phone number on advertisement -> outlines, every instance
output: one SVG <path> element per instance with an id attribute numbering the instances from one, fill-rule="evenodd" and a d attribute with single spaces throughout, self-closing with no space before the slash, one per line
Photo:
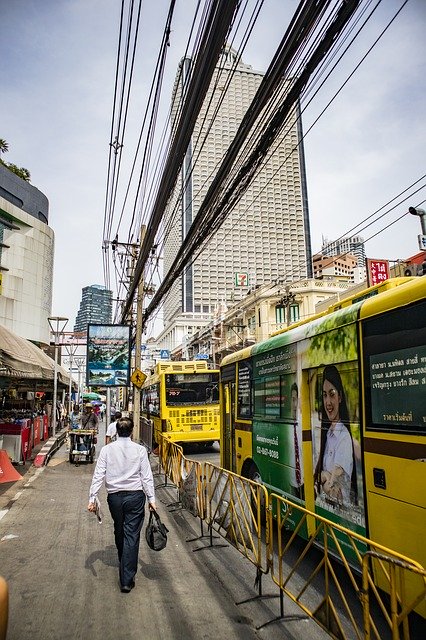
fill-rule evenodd
<path id="1" fill-rule="evenodd" d="M 274 459 L 278 459 L 279 455 L 278 451 L 276 450 L 269 449 L 265 447 L 256 446 L 256 451 L 259 456 L 260 455 L 266 456 Z"/>

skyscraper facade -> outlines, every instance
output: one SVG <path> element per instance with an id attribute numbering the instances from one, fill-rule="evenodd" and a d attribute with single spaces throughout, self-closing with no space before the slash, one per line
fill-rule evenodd
<path id="1" fill-rule="evenodd" d="M 352 237 L 339 238 L 337 241 L 329 242 L 324 238 L 321 252 L 323 256 L 333 256 L 347 254 L 356 255 L 358 266 L 359 267 L 365 268 L 365 260 L 366 256 L 364 240 L 361 236 L 350 236 Z"/>
<path id="2" fill-rule="evenodd" d="M 235 302 L 256 286 L 279 279 L 289 281 L 312 275 L 310 239 L 301 130 L 297 117 L 293 116 L 276 142 L 270 159 L 253 180 L 220 229 L 196 259 L 173 285 L 164 301 L 164 317 L 163 346 L 174 348 L 175 344 L 167 344 L 167 331 L 179 325 L 187 337 L 207 320 L 212 318 L 219 305 Z M 164 248 L 164 270 L 168 271 L 203 200 L 217 170 L 263 78 L 262 74 L 240 60 L 235 69 L 236 53 L 229 48 L 220 59 L 195 127 L 178 182 L 166 213 L 167 236 Z M 185 59 L 181 63 L 177 76 L 172 106 L 172 121 L 176 118 L 189 61 Z"/>
<path id="3" fill-rule="evenodd" d="M 110 324 L 112 321 L 112 291 L 101 285 L 91 285 L 82 289 L 82 297 L 79 310 L 76 319 L 74 327 L 74 332 L 87 332 L 87 324 Z"/>

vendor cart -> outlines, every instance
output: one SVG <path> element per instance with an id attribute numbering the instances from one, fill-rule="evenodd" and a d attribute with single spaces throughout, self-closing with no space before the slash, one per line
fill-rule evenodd
<path id="1" fill-rule="evenodd" d="M 77 463 L 83 460 L 93 463 L 95 454 L 95 449 L 97 430 L 91 429 L 71 429 L 69 432 L 69 459 L 70 463 Z"/>

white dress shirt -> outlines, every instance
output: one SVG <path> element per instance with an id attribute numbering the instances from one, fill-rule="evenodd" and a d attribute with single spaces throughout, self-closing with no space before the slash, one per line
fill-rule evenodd
<path id="1" fill-rule="evenodd" d="M 102 447 L 92 479 L 89 502 L 94 502 L 104 480 L 107 493 L 114 493 L 120 491 L 144 491 L 149 503 L 155 503 L 155 496 L 153 476 L 146 448 L 132 441 L 130 437 L 118 437 L 116 441 Z"/>

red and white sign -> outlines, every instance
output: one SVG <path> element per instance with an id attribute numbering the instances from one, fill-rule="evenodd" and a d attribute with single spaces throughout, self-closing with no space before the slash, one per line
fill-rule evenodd
<path id="1" fill-rule="evenodd" d="M 248 273 L 241 272 L 239 273 L 235 273 L 235 286 L 240 287 L 248 286 L 249 284 L 249 280 Z"/>
<path id="2" fill-rule="evenodd" d="M 368 286 L 373 286 L 381 283 L 385 281 L 390 278 L 389 265 L 389 260 L 371 259 L 366 259 L 367 274 L 367 278 Z"/>

